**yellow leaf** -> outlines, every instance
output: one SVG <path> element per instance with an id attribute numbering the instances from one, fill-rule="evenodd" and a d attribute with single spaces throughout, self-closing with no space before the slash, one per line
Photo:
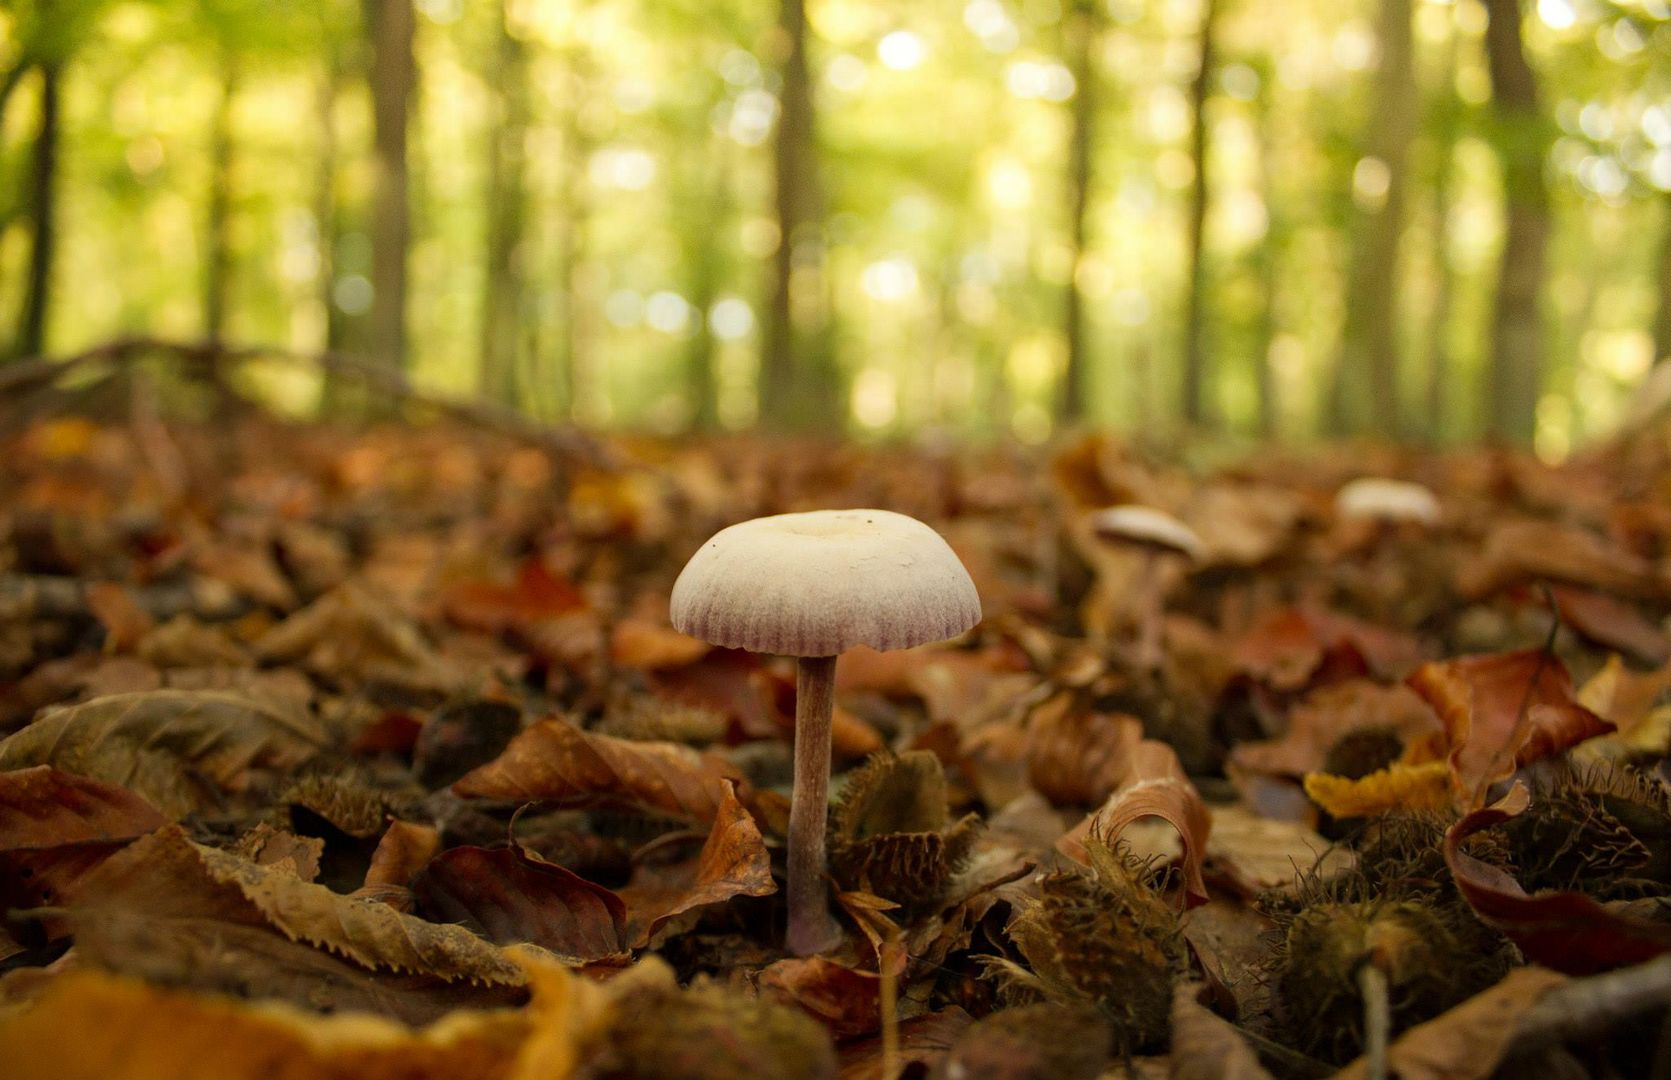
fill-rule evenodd
<path id="1" fill-rule="evenodd" d="M 1448 763 L 1441 760 L 1412 765 L 1397 763 L 1356 780 L 1320 772 L 1308 773 L 1303 780 L 1307 795 L 1334 817 L 1343 818 L 1372 815 L 1397 810 L 1436 809 L 1449 805 L 1452 800 Z"/>

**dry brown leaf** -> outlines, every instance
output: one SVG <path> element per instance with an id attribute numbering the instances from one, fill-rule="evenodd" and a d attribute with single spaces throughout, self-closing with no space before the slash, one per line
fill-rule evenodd
<path id="1" fill-rule="evenodd" d="M 777 891 L 771 873 L 771 860 L 758 826 L 736 796 L 735 784 L 725 781 L 725 797 L 701 851 L 695 858 L 666 867 L 643 861 L 635 871 L 632 881 L 619 892 L 628 912 L 626 940 L 633 949 L 649 945 L 658 931 L 673 918 L 740 896 L 765 896 Z"/>
<path id="2" fill-rule="evenodd" d="M 7 1080 L 278 1080 L 413 1080 L 418 1077 L 446 1077 L 450 1080 L 560 1080 L 573 1074 L 583 1045 L 606 1009 L 603 993 L 549 961 L 527 953 L 517 955 L 532 990 L 530 1003 L 520 1010 L 460 1011 L 418 1031 L 382 1018 L 356 1014 L 324 1017 L 279 1003 L 252 1003 L 149 986 L 138 980 L 90 970 L 73 971 L 56 977 L 33 1003 L 0 1019 L 0 1045 L 7 1047 Z"/>
<path id="3" fill-rule="evenodd" d="M 1240 805 L 1215 808 L 1212 813 L 1212 830 L 1206 847 L 1209 860 L 1251 896 L 1263 890 L 1291 885 L 1299 873 L 1308 872 L 1325 882 L 1352 868 L 1355 860 L 1350 848 L 1332 844 L 1302 822 L 1272 820 L 1260 816 Z"/>
<path id="4" fill-rule="evenodd" d="M 708 653 L 713 647 L 704 642 L 661 625 L 641 620 L 624 619 L 614 625 L 610 637 L 610 659 L 617 665 L 645 670 L 653 670 L 682 667 L 694 662 Z"/>
<path id="5" fill-rule="evenodd" d="M 631 741 L 582 731 L 559 719 L 549 719 L 536 724 L 517 735 L 499 758 L 470 772 L 452 786 L 458 795 L 545 802 L 561 806 L 612 806 L 707 824 L 714 821 L 728 794 L 727 780 L 742 784 L 741 775 L 724 759 L 673 743 Z"/>
<path id="6" fill-rule="evenodd" d="M 1028 719 L 1026 752 L 1028 780 L 1037 791 L 1058 806 L 1093 806 L 1102 803 L 1120 782 L 1129 767 L 1128 758 L 1143 735 L 1142 723 L 1132 716 L 1081 711 L 1075 708 L 1075 695 L 1063 691 L 1033 711 Z"/>
<path id="7" fill-rule="evenodd" d="M 331 591 L 270 629 L 255 642 L 256 654 L 264 660 L 296 663 L 317 674 L 341 681 L 358 682 L 375 677 L 397 679 L 442 691 L 466 681 L 426 640 L 414 622 L 394 605 L 360 584 L 351 582 Z"/>
<path id="8" fill-rule="evenodd" d="M 875 1033 L 880 1026 L 881 980 L 879 975 L 854 969 L 820 956 L 781 960 L 766 967 L 755 979 L 760 990 L 801 1008 L 823 1023 L 838 1040 Z"/>
<path id="9" fill-rule="evenodd" d="M 173 818 L 219 805 L 223 796 L 243 789 L 252 768 L 289 769 L 311 758 L 327 741 L 322 727 L 304 712 L 235 694 L 210 691 L 159 690 L 107 696 L 44 714 L 32 724 L 0 742 L 0 771 L 44 764 L 127 787 Z"/>
<path id="10" fill-rule="evenodd" d="M 1198 984 L 1181 983 L 1174 988 L 1171 1014 L 1172 1046 L 1170 1073 L 1172 1080 L 1270 1080 L 1271 1075 L 1260 1063 L 1257 1055 L 1236 1027 L 1199 1003 L 1198 996 L 1201 988 Z"/>
<path id="11" fill-rule="evenodd" d="M 226 852 L 192 843 L 178 826 L 169 826 L 135 842 L 81 881 L 67 901 L 75 921 L 93 928 L 112 918 L 143 916 L 159 922 L 212 922 L 272 929 L 287 939 L 338 956 L 368 971 L 426 976 L 443 981 L 516 987 L 522 981 L 518 969 L 497 950 L 460 927 L 430 924 L 373 902 L 341 896 L 323 887 Z"/>
<path id="12" fill-rule="evenodd" d="M 290 873 L 304 881 L 313 881 L 317 878 L 325 845 L 323 839 L 311 836 L 303 837 L 287 831 L 276 829 L 264 821 L 242 836 L 230 850 L 257 864 Z"/>
<path id="13" fill-rule="evenodd" d="M 1176 829 L 1183 847 L 1180 860 L 1185 894 L 1192 903 L 1204 903 L 1209 896 L 1201 873 L 1213 818 L 1180 764 L 1175 753 L 1169 745 L 1153 740 L 1140 740 L 1131 751 L 1126 774 L 1102 807 L 1090 814 L 1056 843 L 1059 850 L 1077 861 L 1088 864 L 1084 840 L 1094 833 L 1102 836 L 1111 847 L 1128 825 L 1144 817 L 1158 817 Z"/>
<path id="14" fill-rule="evenodd" d="M 584 963 L 624 953 L 625 906 L 618 895 L 516 845 L 492 849 L 463 846 L 446 850 L 432 860 L 412 884 L 421 911 L 438 922 L 467 925 L 501 946 L 531 942 L 572 963 Z"/>
<path id="15" fill-rule="evenodd" d="M 1581 527 L 1539 520 L 1516 520 L 1499 523 L 1488 536 L 1479 557 L 1459 570 L 1457 588 L 1464 596 L 1479 598 L 1514 584 L 1544 579 L 1591 587 L 1622 596 L 1649 596 L 1661 599 L 1671 596 L 1671 583 L 1646 560 Z"/>
<path id="16" fill-rule="evenodd" d="M 104 627 L 106 632 L 107 652 L 131 652 L 152 628 L 155 620 L 139 606 L 127 590 L 115 583 L 101 582 L 89 585 L 84 592 L 88 608 Z"/>
<path id="17" fill-rule="evenodd" d="M 1403 1032 L 1388 1048 L 1387 1066 L 1401 1080 L 1484 1080 L 1495 1073 L 1519 1030 L 1520 1021 L 1547 992 L 1567 981 L 1564 976 L 1543 968 L 1529 967 L 1512 970 L 1501 982 L 1437 1017 Z M 1336 1075 L 1336 1080 L 1367 1080 L 1367 1064 L 1359 1058 Z"/>
<path id="18" fill-rule="evenodd" d="M 1589 640 L 1608 648 L 1623 650 L 1646 662 L 1662 665 L 1671 659 L 1671 637 L 1646 618 L 1633 606 L 1604 593 L 1560 585 L 1551 587 L 1562 620 Z"/>

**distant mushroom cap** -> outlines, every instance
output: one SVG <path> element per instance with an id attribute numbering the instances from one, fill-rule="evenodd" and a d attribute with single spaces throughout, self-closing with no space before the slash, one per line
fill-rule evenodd
<path id="1" fill-rule="evenodd" d="M 1147 506 L 1127 504 L 1107 508 L 1093 512 L 1090 517 L 1091 527 L 1097 535 L 1106 539 L 1116 539 L 1179 553 L 1197 560 L 1205 553 L 1205 546 L 1197 533 L 1181 521 L 1166 512 Z"/>
<path id="2" fill-rule="evenodd" d="M 1428 525 L 1437 524 L 1441 511 L 1439 501 L 1432 491 L 1423 485 L 1408 481 L 1369 477 L 1352 480 L 1338 490 L 1335 501 L 1336 513 L 1342 517 L 1399 522 L 1412 522 Z"/>
<path id="3" fill-rule="evenodd" d="M 879 509 L 816 511 L 759 518 L 728 527 L 713 536 L 691 558 L 675 583 L 671 599 L 671 622 L 679 631 L 720 646 L 791 656 L 834 656 L 859 643 L 884 651 L 953 638 L 980 621 L 979 595 L 963 564 L 936 531 L 911 517 Z"/>

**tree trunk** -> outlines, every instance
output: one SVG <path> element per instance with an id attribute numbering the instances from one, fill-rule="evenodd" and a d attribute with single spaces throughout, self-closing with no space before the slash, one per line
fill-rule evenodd
<path id="1" fill-rule="evenodd" d="M 519 400 L 518 368 L 521 278 L 515 258 L 523 220 L 523 149 L 526 125 L 523 48 L 510 31 L 506 4 L 499 3 L 496 54 L 488 83 L 498 90 L 497 115 L 487 145 L 488 166 L 480 386 L 488 400 L 513 408 Z"/>
<path id="2" fill-rule="evenodd" d="M 333 50 L 329 50 L 325 60 L 325 69 L 317 90 L 316 106 L 320 137 L 320 149 L 315 171 L 313 209 L 316 233 L 317 281 L 325 318 L 325 349 L 333 352 L 343 347 L 343 325 L 340 311 L 335 302 L 335 251 L 338 234 L 338 205 L 336 195 L 336 180 L 338 148 L 335 113 L 342 77 L 341 63 Z"/>
<path id="3" fill-rule="evenodd" d="M 1386 189 L 1382 203 L 1360 210 L 1349 278 L 1343 338 L 1331 389 L 1335 398 L 1329 411 L 1341 434 L 1367 430 L 1388 438 L 1399 434 L 1398 368 L 1399 364 L 1398 312 L 1400 275 L 1399 247 L 1403 228 L 1408 149 L 1416 125 L 1410 0 L 1380 0 L 1379 53 L 1364 159 L 1378 161 L 1385 167 Z"/>
<path id="4" fill-rule="evenodd" d="M 723 157 L 716 155 L 702 219 L 706 226 L 688 227 L 683 231 L 687 239 L 685 257 L 690 301 L 695 311 L 695 330 L 690 339 L 687 354 L 688 399 L 692 404 L 691 427 L 698 431 L 712 431 L 718 427 L 717 384 L 715 365 L 716 343 L 710 323 L 710 314 L 717 298 L 721 276 L 720 253 L 717 242 L 720 223 L 726 220 L 730 198 L 728 173 Z"/>
<path id="5" fill-rule="evenodd" d="M 809 385 L 824 373 L 811 371 L 800 347 L 807 337 L 795 324 L 792 292 L 797 238 L 804 240 L 804 226 L 813 221 L 818 200 L 814 143 L 814 110 L 807 56 L 807 30 L 804 0 L 780 0 L 780 32 L 785 55 L 781 67 L 780 113 L 774 140 L 775 208 L 779 238 L 773 259 L 771 288 L 764 327 L 759 382 L 759 422 L 768 427 L 795 428 L 817 413 L 816 393 Z"/>
<path id="6" fill-rule="evenodd" d="M 1447 435 L 1446 413 L 1449 407 L 1448 383 L 1452 376 L 1448 336 L 1456 280 L 1449 256 L 1449 221 L 1451 210 L 1454 148 L 1459 129 L 1460 105 L 1455 93 L 1456 40 L 1453 33 L 1447 44 L 1438 79 L 1439 87 L 1432 126 L 1435 149 L 1435 172 L 1432 189 L 1434 291 L 1429 317 L 1426 347 L 1426 384 L 1424 398 L 1424 434 L 1431 445 L 1442 443 Z"/>
<path id="7" fill-rule="evenodd" d="M 1506 212 L 1505 233 L 1492 324 L 1487 407 L 1488 427 L 1493 436 L 1528 443 L 1534 432 L 1541 379 L 1542 321 L 1540 307 L 1550 223 L 1549 201 L 1543 170 L 1549 136 L 1539 109 L 1536 77 L 1526 58 L 1520 31 L 1521 15 L 1517 0 L 1484 0 L 1489 16 L 1485 45 L 1493 95 L 1495 142 L 1502 170 Z"/>
<path id="8" fill-rule="evenodd" d="M 1071 67 L 1077 88 L 1072 107 L 1066 199 L 1073 267 L 1064 291 L 1063 331 L 1066 348 L 1066 362 L 1059 396 L 1058 421 L 1065 426 L 1084 418 L 1086 407 L 1088 367 L 1084 300 L 1076 272 L 1087 251 L 1087 212 L 1092 180 L 1092 159 L 1097 101 L 1097 58 L 1100 39 L 1099 0 L 1077 0 L 1066 26 Z"/>
<path id="9" fill-rule="evenodd" d="M 562 156 L 557 194 L 557 232 L 554 245 L 554 306 L 550 346 L 541 350 L 548 359 L 546 376 L 553 401 L 551 413 L 554 419 L 575 420 L 578 398 L 588 366 L 586 318 L 587 306 L 581 294 L 584 285 L 581 270 L 586 258 L 590 209 L 587 190 L 587 165 L 592 145 L 581 116 L 593 84 L 586 55 L 576 46 L 567 57 L 569 97 L 565 103 L 561 131 Z"/>
<path id="10" fill-rule="evenodd" d="M 371 200 L 372 298 L 367 327 L 367 353 L 373 360 L 389 368 L 400 368 L 405 362 L 405 311 L 408 275 L 407 257 L 410 235 L 407 154 L 407 128 L 415 75 L 413 50 L 415 15 L 411 0 L 364 0 L 371 48 L 369 79 L 373 108 L 374 176 Z"/>
<path id="11" fill-rule="evenodd" d="M 1204 262 L 1204 229 L 1209 197 L 1209 136 L 1206 113 L 1216 58 L 1216 37 L 1220 0 L 1204 0 L 1198 47 L 1198 69 L 1191 87 L 1192 122 L 1191 151 L 1194 173 L 1188 210 L 1186 241 L 1187 261 L 1187 287 L 1182 343 L 1182 396 L 1184 420 L 1191 426 L 1212 426 L 1217 420 L 1212 400 L 1204 331 L 1206 281 Z"/>
<path id="12" fill-rule="evenodd" d="M 237 88 L 237 72 L 231 56 L 223 57 L 221 93 L 213 116 L 210 151 L 210 173 L 203 272 L 203 319 L 205 340 L 217 344 L 223 340 L 231 279 L 232 255 L 230 236 L 232 171 L 234 154 L 232 112 Z"/>
<path id="13" fill-rule="evenodd" d="M 1656 363 L 1671 363 L 1671 192 L 1664 192 L 1660 197 L 1662 222 L 1658 261 L 1658 299 L 1653 341 Z"/>
<path id="14" fill-rule="evenodd" d="M 1277 190 L 1276 156 L 1272 149 L 1271 73 L 1267 71 L 1262 77 L 1259 110 L 1259 162 L 1261 193 L 1267 216 L 1266 233 L 1258 248 L 1257 263 L 1261 295 L 1261 307 L 1250 357 L 1256 391 L 1256 431 L 1260 438 L 1268 440 L 1277 435 L 1280 409 L 1270 355 L 1279 325 L 1282 261 L 1287 239 L 1287 224 L 1283 216 L 1283 202 Z"/>
<path id="15" fill-rule="evenodd" d="M 37 66 L 41 76 L 40 122 L 34 146 L 29 195 L 32 224 L 32 241 L 23 313 L 15 351 L 19 356 L 37 356 L 45 353 L 45 340 L 51 293 L 51 282 L 56 244 L 56 185 L 60 131 L 60 64 L 56 61 L 44 61 Z"/>

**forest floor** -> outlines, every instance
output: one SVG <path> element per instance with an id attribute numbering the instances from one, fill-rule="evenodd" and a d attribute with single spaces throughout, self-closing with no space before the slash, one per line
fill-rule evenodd
<path id="1" fill-rule="evenodd" d="M 1506 450 L 1262 452 L 1226 469 L 1193 472 L 1097 437 L 1038 454 L 817 445 L 752 437 L 538 446 L 469 426 L 295 427 L 249 412 L 215 425 L 168 422 L 140 409 L 118 421 L 40 418 L 0 435 L 0 1072 L 14 1080 L 108 1077 L 1003 1077 L 1626 1076 L 1671 1071 L 1671 797 L 1665 766 L 1671 724 L 1671 439 L 1658 430 L 1596 448 L 1557 468 Z M 940 530 L 977 583 L 986 617 L 959 640 L 900 652 L 848 651 L 838 665 L 830 871 L 843 943 L 819 957 L 785 953 L 782 887 L 795 688 L 792 661 L 712 647 L 669 628 L 668 593 L 685 560 L 719 527 L 763 514 L 847 505 L 901 510 Z M 1168 510 L 1197 533 L 1195 558 L 1164 558 L 1094 534 L 1089 512 L 1125 502 Z M 1437 505 L 1400 523 L 1355 514 L 1338 493 L 1362 475 L 1418 481 Z"/>

